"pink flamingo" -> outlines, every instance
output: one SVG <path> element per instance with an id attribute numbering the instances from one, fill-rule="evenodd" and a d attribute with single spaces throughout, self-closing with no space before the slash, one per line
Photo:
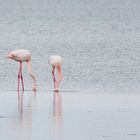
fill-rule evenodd
<path id="1" fill-rule="evenodd" d="M 62 77 L 61 66 L 63 61 L 61 57 L 57 55 L 54 55 L 49 58 L 49 63 L 52 67 L 52 72 L 54 84 L 54 91 L 59 91 L 59 85 L 62 79 Z M 58 75 L 58 80 L 56 80 L 55 75 L 55 67 L 57 69 Z"/>
<path id="2" fill-rule="evenodd" d="M 22 91 L 24 91 L 24 85 L 22 73 L 22 62 L 27 62 L 28 66 L 28 71 L 33 80 L 34 84 L 33 82 L 33 91 L 36 91 L 36 79 L 32 72 L 31 67 L 31 54 L 28 50 L 22 49 L 18 50 L 16 50 L 9 53 L 7 57 L 16 61 L 20 63 L 20 66 L 18 76 L 18 91 L 19 93 L 20 80 L 21 78 L 22 87 Z"/>

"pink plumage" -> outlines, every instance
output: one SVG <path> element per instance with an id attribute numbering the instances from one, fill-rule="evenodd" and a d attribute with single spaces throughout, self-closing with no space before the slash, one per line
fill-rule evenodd
<path id="1" fill-rule="evenodd" d="M 54 84 L 54 89 L 55 91 L 59 91 L 59 85 L 62 79 L 62 70 L 61 69 L 63 61 L 61 57 L 62 56 L 56 55 L 52 55 L 54 56 L 50 56 L 49 61 L 49 63 L 52 67 L 52 72 Z M 55 69 L 57 69 L 58 75 L 58 80 L 56 80 L 55 73 Z"/>
<path id="2" fill-rule="evenodd" d="M 7 57 L 14 60 L 19 62 L 20 64 L 20 66 L 18 76 L 18 91 L 19 93 L 19 88 L 20 80 L 21 78 L 22 86 L 22 91 L 24 91 L 24 85 L 22 73 L 22 62 L 27 62 L 28 66 L 28 71 L 34 82 L 33 86 L 33 90 L 36 91 L 36 79 L 32 72 L 31 67 L 31 55 L 30 51 L 23 49 L 19 49 L 21 50 L 16 50 L 9 53 Z"/>

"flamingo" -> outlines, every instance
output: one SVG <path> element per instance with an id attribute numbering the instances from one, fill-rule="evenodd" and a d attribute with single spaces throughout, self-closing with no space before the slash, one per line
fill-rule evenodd
<path id="1" fill-rule="evenodd" d="M 20 63 L 20 66 L 18 76 L 18 91 L 19 93 L 20 80 L 21 78 L 22 88 L 23 93 L 24 91 L 24 85 L 22 73 L 22 64 L 23 62 L 27 62 L 28 66 L 28 71 L 30 75 L 33 80 L 34 84 L 33 82 L 33 89 L 32 87 L 33 91 L 36 91 L 36 79 L 32 72 L 31 67 L 31 55 L 30 51 L 23 49 L 19 49 L 21 50 L 15 50 L 9 53 L 7 57 L 16 61 Z"/>
<path id="2" fill-rule="evenodd" d="M 54 85 L 54 91 L 59 91 L 59 85 L 62 79 L 62 74 L 61 69 L 63 60 L 62 60 L 61 56 L 57 55 L 52 55 L 54 56 L 50 56 L 49 59 L 49 63 L 52 67 L 52 73 Z M 58 75 L 58 80 L 56 80 L 55 75 L 55 69 L 57 69 Z"/>

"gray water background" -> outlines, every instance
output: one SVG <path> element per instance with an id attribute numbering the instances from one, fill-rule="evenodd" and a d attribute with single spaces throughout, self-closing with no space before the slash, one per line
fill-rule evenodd
<path id="1" fill-rule="evenodd" d="M 32 54 L 32 68 L 37 78 L 38 90 L 52 90 L 53 86 L 51 74 L 51 68 L 48 63 L 48 58 L 50 55 L 57 54 L 61 55 L 64 61 L 63 66 L 63 81 L 61 85 L 61 90 L 66 91 L 87 91 L 91 93 L 110 92 L 116 93 L 117 92 L 140 92 L 140 0 L 26 0 L 22 1 L 16 0 L 0 0 L 0 89 L 5 91 L 10 90 L 16 90 L 17 86 L 17 75 L 19 64 L 16 62 L 8 60 L 5 57 L 7 53 L 13 50 L 22 48 L 30 50 Z M 25 90 L 31 90 L 32 81 L 28 74 L 26 64 L 24 64 L 24 72 Z"/>

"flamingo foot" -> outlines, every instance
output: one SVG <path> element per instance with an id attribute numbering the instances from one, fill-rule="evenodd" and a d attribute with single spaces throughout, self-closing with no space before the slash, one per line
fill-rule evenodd
<path id="1" fill-rule="evenodd" d="M 36 91 L 36 86 L 33 86 L 32 90 L 35 91 Z"/>
<path id="2" fill-rule="evenodd" d="M 55 87 L 54 92 L 59 92 L 59 90 L 60 89 L 56 88 Z"/>

